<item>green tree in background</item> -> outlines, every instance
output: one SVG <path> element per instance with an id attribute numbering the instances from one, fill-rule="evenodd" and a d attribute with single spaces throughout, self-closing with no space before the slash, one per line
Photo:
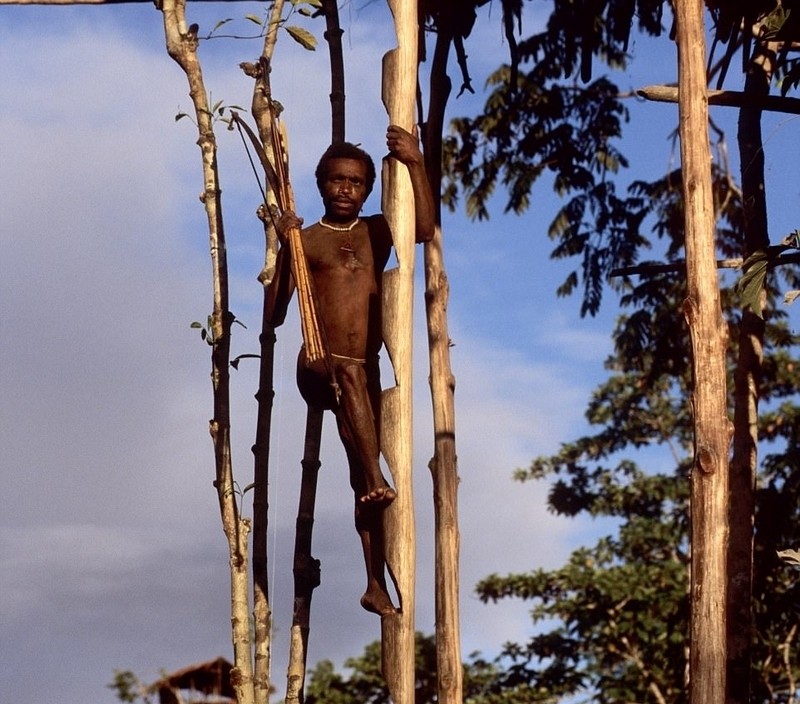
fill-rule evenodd
<path id="1" fill-rule="evenodd" d="M 362 655 L 347 659 L 344 664 L 351 673 L 348 678 L 335 671 L 333 664 L 327 660 L 320 661 L 311 672 L 305 700 L 307 704 L 390 704 L 389 694 L 381 674 L 380 642 L 374 642 L 366 647 Z M 474 655 L 464 667 L 464 703 L 471 704 L 548 704 L 556 701 L 536 691 L 525 681 L 513 682 L 513 673 L 501 671 L 501 663 L 491 662 Z M 437 700 L 436 677 L 436 650 L 435 637 L 417 632 L 416 637 L 416 671 L 415 704 L 434 704 Z"/>
<path id="2" fill-rule="evenodd" d="M 593 394 L 585 415 L 594 432 L 563 445 L 556 455 L 536 459 L 528 469 L 517 471 L 517 480 L 547 479 L 553 482 L 548 501 L 551 510 L 568 518 L 582 515 L 610 520 L 609 533 L 591 546 L 576 550 L 562 569 L 487 577 L 477 587 L 483 601 L 517 598 L 532 602 L 533 621 L 540 626 L 527 643 L 506 646 L 507 661 L 533 685 L 557 696 L 587 691 L 594 702 L 645 701 L 686 702 L 688 534 L 688 475 L 692 450 L 689 367 L 685 327 L 680 310 L 684 284 L 679 272 L 647 277 L 622 297 L 623 314 L 614 330 L 615 353 L 605 362 L 610 376 Z M 800 361 L 796 353 L 796 339 L 787 328 L 785 316 L 774 313 L 767 324 L 765 370 L 761 391 L 767 410 L 761 417 L 761 434 L 764 452 L 757 496 L 754 604 L 757 624 L 752 702 L 793 702 L 800 670 L 796 655 L 799 596 L 797 584 L 776 551 L 800 543 L 800 465 L 798 387 L 800 383 Z M 671 221 L 681 205 L 677 190 L 664 202 L 656 202 L 663 223 Z M 738 329 L 731 291 L 726 296 L 732 338 Z M 650 193 L 671 193 L 650 185 Z M 721 227 L 721 241 L 725 241 L 726 228 Z"/>

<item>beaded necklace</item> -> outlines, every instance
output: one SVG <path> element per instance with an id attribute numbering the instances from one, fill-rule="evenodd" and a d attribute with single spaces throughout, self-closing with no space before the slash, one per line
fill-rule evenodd
<path id="1" fill-rule="evenodd" d="M 346 226 L 338 226 L 327 223 L 320 217 L 318 224 L 323 227 L 337 232 L 350 232 L 359 224 L 360 220 L 358 217 L 353 222 Z"/>

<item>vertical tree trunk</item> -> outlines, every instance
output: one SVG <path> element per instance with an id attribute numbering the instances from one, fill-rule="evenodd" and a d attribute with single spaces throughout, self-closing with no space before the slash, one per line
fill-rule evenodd
<path id="1" fill-rule="evenodd" d="M 395 386 L 382 392 L 381 443 L 398 496 L 384 512 L 387 564 L 398 593 L 400 611 L 382 618 L 383 671 L 394 704 L 413 704 L 415 651 L 414 628 L 415 594 L 415 536 L 413 490 L 412 376 L 413 290 L 415 226 L 411 182 L 405 167 L 394 159 L 383 159 L 382 209 L 392 230 L 398 267 L 384 273 L 384 339 L 394 370 Z M 384 56 L 382 95 L 390 122 L 411 131 L 413 127 L 417 80 L 417 0 L 388 0 L 394 19 L 398 45 Z"/>
<path id="2" fill-rule="evenodd" d="M 764 319 L 747 309 L 742 311 L 735 382 L 734 436 L 729 488 L 730 534 L 728 604 L 728 667 L 727 704 L 748 704 L 750 699 L 750 682 L 753 627 L 752 608 L 753 531 L 755 507 L 755 484 L 757 460 L 759 386 L 763 353 Z M 748 67 L 744 91 L 749 105 L 740 109 L 737 137 L 740 155 L 744 218 L 744 258 L 769 246 L 764 177 L 764 158 L 761 134 L 761 110 L 752 106 L 760 104 L 764 96 L 768 95 L 775 55 L 772 50 L 758 43 L 756 51 Z"/>
<path id="3" fill-rule="evenodd" d="M 229 546 L 231 581 L 231 620 L 235 663 L 231 675 L 232 684 L 236 692 L 238 704 L 251 704 L 254 700 L 253 677 L 250 642 L 247 560 L 247 541 L 249 522 L 241 518 L 237 507 L 231 460 L 229 382 L 230 329 L 233 319 L 228 307 L 227 262 L 216 154 L 217 150 L 210 108 L 196 51 L 198 42 L 196 33 L 187 29 L 184 0 L 163 0 L 162 4 L 167 52 L 184 70 L 187 77 L 199 135 L 198 143 L 202 157 L 204 186 L 202 198 L 207 215 L 213 278 L 213 306 L 211 320 L 212 356 L 212 379 L 214 395 L 214 414 L 210 424 L 210 431 L 214 445 L 216 472 L 215 486 L 217 490 L 223 527 Z"/>
<path id="4" fill-rule="evenodd" d="M 460 543 L 457 494 L 459 479 L 457 465 L 454 392 L 455 382 L 450 363 L 450 340 L 448 331 L 447 310 L 449 287 L 444 265 L 441 223 L 442 138 L 445 110 L 451 89 L 451 82 L 447 74 L 447 62 L 452 38 L 441 25 L 438 30 L 431 68 L 429 112 L 425 127 L 424 138 L 427 173 L 433 191 L 437 222 L 436 233 L 433 240 L 425 245 L 426 308 L 430 364 L 430 382 L 433 412 L 434 438 L 434 455 L 430 463 L 433 483 L 435 520 L 435 579 L 437 679 L 437 701 L 441 704 L 461 704 L 463 698 L 459 598 L 459 557 Z"/>
<path id="5" fill-rule="evenodd" d="M 723 704 L 725 697 L 726 639 L 725 618 L 729 426 L 726 410 L 726 329 L 722 318 L 715 260 L 715 226 L 710 167 L 711 157 L 708 136 L 708 107 L 706 90 L 703 0 L 678 0 L 675 4 L 678 48 L 680 136 L 685 212 L 687 278 L 687 297 L 684 306 L 692 343 L 694 380 L 693 399 L 695 446 L 691 493 L 691 535 L 692 547 L 690 603 L 691 607 L 689 685 L 691 704 Z"/>

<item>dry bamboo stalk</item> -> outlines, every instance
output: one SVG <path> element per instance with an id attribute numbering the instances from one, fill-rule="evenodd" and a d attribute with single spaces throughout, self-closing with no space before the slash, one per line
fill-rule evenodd
<path id="1" fill-rule="evenodd" d="M 293 273 L 297 289 L 303 339 L 306 351 L 306 357 L 311 362 L 321 359 L 325 357 L 325 349 L 322 338 L 319 319 L 317 315 L 315 302 L 313 297 L 300 231 L 294 227 L 288 234 L 288 241 L 293 255 L 292 259 Z"/>
<path id="2" fill-rule="evenodd" d="M 292 228 L 287 237 L 292 253 L 292 269 L 297 289 L 302 333 L 308 361 L 313 362 L 326 357 L 326 351 L 322 334 L 320 320 L 318 315 L 299 228 Z M 288 174 L 287 141 L 285 126 L 281 123 L 277 123 L 273 112 L 273 128 L 271 132 L 273 141 L 274 166 L 279 187 L 278 199 L 279 205 L 284 212 L 288 210 L 295 211 L 295 206 L 293 194 Z"/>

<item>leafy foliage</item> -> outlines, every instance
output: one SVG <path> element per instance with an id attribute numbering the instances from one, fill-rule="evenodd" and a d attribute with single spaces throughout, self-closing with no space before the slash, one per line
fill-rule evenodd
<path id="1" fill-rule="evenodd" d="M 619 176 L 629 163 L 619 145 L 628 115 L 616 84 L 605 76 L 592 80 L 592 70 L 598 63 L 611 70 L 626 67 L 629 36 L 634 29 L 656 37 L 665 31 L 662 0 L 555 0 L 545 29 L 515 43 L 515 63 L 501 67 L 486 80 L 490 92 L 481 115 L 452 120 L 452 134 L 444 141 L 445 179 L 442 203 L 454 210 L 462 198 L 468 216 L 478 219 L 489 218 L 489 208 L 501 189 L 507 193 L 504 209 L 519 215 L 532 206 L 535 186 L 545 177 L 564 202 L 547 230 L 554 243 L 552 258 L 577 258 L 580 262 L 556 290 L 559 295 L 570 295 L 582 283 L 583 293 L 581 315 L 597 313 L 606 281 L 613 270 L 631 266 L 651 243 L 641 226 L 648 209 L 644 199 L 648 196 L 646 184 L 633 184 L 626 194 L 619 191 Z M 706 0 L 714 25 L 715 45 L 727 45 L 726 53 L 715 68 L 721 84 L 733 55 L 741 49 L 745 60 L 750 54 L 749 28 L 756 27 L 761 37 L 787 42 L 800 37 L 800 0 L 759 0 L 755 2 L 721 2 Z M 777 73 L 782 76 L 784 93 L 800 81 L 798 62 L 784 50 L 778 58 Z M 671 178 L 669 186 L 680 197 L 680 182 Z M 728 160 L 722 155 L 719 168 L 723 173 Z"/>
<path id="2" fill-rule="evenodd" d="M 389 704 L 391 700 L 381 674 L 380 642 L 374 642 L 366 647 L 362 655 L 345 660 L 345 667 L 350 670 L 350 677 L 337 673 L 331 661 L 323 660 L 311 671 L 305 699 L 307 704 Z M 472 656 L 469 663 L 464 666 L 463 699 L 466 704 L 554 704 L 555 700 L 530 687 L 513 667 L 501 668 L 498 664 L 484 660 L 476 654 Z M 415 704 L 433 704 L 437 701 L 435 673 L 436 669 L 435 641 L 434 637 L 417 632 L 416 637 L 416 673 Z"/>
<path id="3" fill-rule="evenodd" d="M 742 308 L 749 307 L 757 316 L 762 317 L 761 302 L 761 292 L 764 286 L 768 270 L 778 262 L 781 254 L 790 249 L 800 249 L 800 230 L 796 230 L 781 241 L 781 245 L 771 246 L 754 252 L 743 262 L 743 274 L 737 285 L 736 289 L 740 296 Z M 792 302 L 800 295 L 800 291 L 794 290 L 786 293 L 784 299 L 786 303 Z"/>
<path id="4" fill-rule="evenodd" d="M 585 416 L 594 430 L 516 473 L 517 480 L 551 480 L 548 502 L 552 511 L 568 517 L 585 515 L 611 522 L 612 530 L 594 545 L 576 550 L 563 568 L 485 578 L 477 587 L 483 601 L 517 598 L 531 602 L 536 632 L 527 643 L 507 645 L 505 655 L 534 688 L 558 697 L 584 693 L 592 702 L 647 701 L 685 702 L 686 642 L 688 627 L 688 475 L 692 458 L 691 385 L 688 333 L 679 308 L 685 294 L 681 268 L 645 278 L 638 284 L 628 281 L 620 299 L 624 312 L 614 332 L 615 351 L 606 364 L 611 376 L 592 395 Z M 800 422 L 798 395 L 800 362 L 796 355 L 797 337 L 789 330 L 783 313 L 772 310 L 767 314 L 766 351 L 761 396 L 765 409 L 760 421 L 763 457 L 757 499 L 754 603 L 758 630 L 753 702 L 783 701 L 799 666 L 787 656 L 797 627 L 798 584 L 790 578 L 776 551 L 798 544 L 800 537 Z M 654 232 L 667 240 L 665 249 L 674 260 L 679 252 L 682 201 L 667 184 L 680 176 L 673 173 L 660 182 L 635 184 L 631 192 L 647 196 L 649 215 L 655 218 Z M 719 216 L 718 243 L 728 257 L 736 248 L 741 205 L 724 174 L 716 173 L 715 190 Z M 739 311 L 733 291 L 724 291 L 723 299 L 730 322 L 730 362 L 735 360 Z"/>
<path id="5" fill-rule="evenodd" d="M 583 314 L 597 312 L 605 278 L 612 269 L 630 265 L 647 240 L 638 234 L 641 208 L 632 208 L 628 198 L 618 194 L 613 177 L 629 164 L 617 144 L 628 116 L 616 85 L 605 76 L 591 81 L 593 59 L 613 68 L 625 66 L 627 44 L 635 16 L 640 29 L 652 35 L 662 32 L 662 0 L 596 0 L 584 2 L 555 1 L 546 29 L 519 42 L 516 53 L 520 66 L 503 66 L 487 79 L 491 91 L 481 116 L 453 120 L 453 135 L 445 140 L 446 171 L 443 204 L 455 209 L 463 192 L 467 214 L 480 220 L 489 217 L 489 204 L 499 185 L 507 189 L 506 211 L 522 214 L 531 204 L 533 188 L 542 177 L 548 176 L 556 193 L 567 200 L 550 225 L 549 236 L 556 241 L 553 258 L 582 257 L 581 275 L 577 269 L 569 274 L 557 292 L 562 296 L 572 292 L 582 277 L 584 284 Z M 582 83 L 573 77 L 579 70 Z"/>

